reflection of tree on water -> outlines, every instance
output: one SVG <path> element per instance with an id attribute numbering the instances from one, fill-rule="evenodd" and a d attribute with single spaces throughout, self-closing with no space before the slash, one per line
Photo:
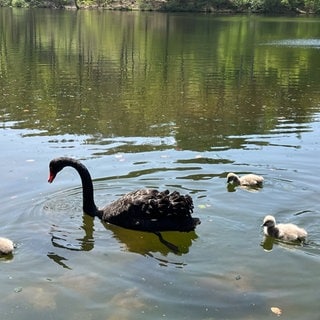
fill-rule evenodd
<path id="1" fill-rule="evenodd" d="M 114 238 L 118 240 L 123 250 L 146 255 L 152 256 L 152 253 L 159 253 L 164 256 L 167 256 L 170 252 L 178 256 L 188 253 L 193 240 L 197 239 L 198 237 L 194 231 L 188 232 L 171 231 L 167 232 L 145 232 L 127 229 L 114 225 L 106 223 L 103 223 L 104 227 L 108 230 L 112 231 Z M 94 238 L 93 234 L 94 230 L 94 218 L 85 214 L 83 216 L 83 222 L 81 228 L 86 232 L 82 238 L 76 239 L 78 243 L 71 243 L 68 239 L 70 232 L 56 225 L 52 226 L 51 237 L 52 247 L 65 249 L 73 251 L 91 251 L 94 247 Z M 54 252 L 50 252 L 46 255 L 55 262 L 65 268 L 69 268 L 65 262 L 68 260 Z"/>

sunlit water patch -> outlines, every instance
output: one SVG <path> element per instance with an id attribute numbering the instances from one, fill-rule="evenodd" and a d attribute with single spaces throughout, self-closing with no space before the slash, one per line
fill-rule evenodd
<path id="1" fill-rule="evenodd" d="M 300 48 L 311 49 L 320 49 L 320 39 L 286 39 L 282 40 L 272 41 L 265 44 L 263 45 L 268 45 L 282 47 Z"/>

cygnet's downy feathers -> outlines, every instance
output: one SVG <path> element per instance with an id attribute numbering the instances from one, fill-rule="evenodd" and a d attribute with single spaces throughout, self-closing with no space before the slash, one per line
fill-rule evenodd
<path id="1" fill-rule="evenodd" d="M 263 226 L 264 232 L 265 235 L 269 236 L 286 241 L 303 241 L 305 240 L 307 236 L 307 231 L 302 228 L 301 228 L 294 224 L 290 223 L 284 224 L 285 223 L 276 224 L 276 221 L 274 217 L 270 215 L 268 215 L 264 218 L 263 222 Z"/>
<path id="2" fill-rule="evenodd" d="M 241 177 L 240 177 L 234 173 L 230 172 L 232 173 L 228 173 L 227 178 L 227 183 L 231 183 L 237 186 L 257 187 L 261 187 L 263 186 L 264 178 L 261 176 L 253 174 L 248 174 Z"/>
<path id="3" fill-rule="evenodd" d="M 7 255 L 12 254 L 12 253 L 14 249 L 14 244 L 11 240 L 6 238 L 0 237 L 0 254 L 5 255 Z"/>

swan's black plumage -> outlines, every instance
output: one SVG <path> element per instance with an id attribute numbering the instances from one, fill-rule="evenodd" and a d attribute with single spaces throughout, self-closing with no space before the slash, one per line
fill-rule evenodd
<path id="1" fill-rule="evenodd" d="M 167 231 L 192 231 L 201 221 L 197 218 L 193 218 L 191 215 L 193 211 L 193 203 L 192 198 L 188 195 L 182 195 L 176 191 L 171 193 L 167 190 L 161 192 L 154 189 L 144 189 L 138 190 L 128 193 L 106 206 L 100 209 L 95 205 L 92 180 L 89 172 L 85 166 L 77 160 L 71 158 L 61 157 L 52 160 L 49 165 L 50 172 L 48 182 L 52 182 L 56 176 L 64 167 L 69 166 L 77 170 L 81 178 L 83 193 L 83 209 L 86 214 L 99 217 L 102 221 L 106 222 L 130 229 L 154 232 Z"/>

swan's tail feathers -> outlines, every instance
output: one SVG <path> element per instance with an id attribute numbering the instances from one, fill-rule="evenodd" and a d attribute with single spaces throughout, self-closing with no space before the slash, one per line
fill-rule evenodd
<path id="1" fill-rule="evenodd" d="M 133 206 L 131 207 L 133 214 L 141 217 L 145 216 L 145 219 L 150 219 L 162 221 L 169 219 L 174 223 L 178 224 L 188 222 L 189 225 L 192 219 L 191 216 L 194 208 L 192 198 L 188 195 L 181 195 L 179 192 L 175 191 L 170 194 L 168 190 L 160 192 L 154 189 L 150 197 L 144 198 L 136 199 Z"/>
<path id="2" fill-rule="evenodd" d="M 162 192 L 157 192 L 155 196 L 153 207 L 158 214 L 162 216 L 165 215 L 171 216 L 172 215 L 183 217 L 190 217 L 194 207 L 192 198 L 188 195 L 181 195 L 177 190 L 171 193 L 167 190 Z"/>

